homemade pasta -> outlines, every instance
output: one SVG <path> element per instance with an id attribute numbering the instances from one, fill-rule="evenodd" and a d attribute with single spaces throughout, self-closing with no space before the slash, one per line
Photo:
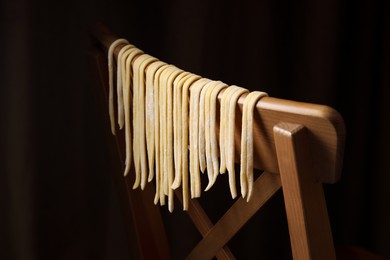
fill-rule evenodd
<path id="1" fill-rule="evenodd" d="M 129 51 L 127 56 L 123 55 L 122 59 L 125 59 L 125 64 L 124 68 L 125 74 L 125 83 L 123 86 L 124 111 L 125 117 L 125 141 L 126 151 L 125 170 L 124 175 L 126 176 L 130 170 L 131 164 L 131 155 L 134 154 L 131 149 L 132 145 L 131 132 L 130 113 L 131 97 L 131 90 L 133 86 L 131 79 L 132 79 L 132 74 L 131 63 L 135 56 L 139 55 L 143 53 L 141 50 L 134 48 Z"/>
<path id="2" fill-rule="evenodd" d="M 183 202 L 183 209 L 188 210 L 189 191 L 188 186 L 189 186 L 188 177 L 188 155 L 189 133 L 189 116 L 188 109 L 189 89 L 194 83 L 201 79 L 201 77 L 197 75 L 192 74 L 184 83 L 182 93 L 182 115 L 181 113 L 182 119 L 182 141 L 181 145 L 182 151 L 182 180 Z"/>
<path id="3" fill-rule="evenodd" d="M 133 190 L 139 187 L 143 190 L 148 183 L 154 180 L 155 189 L 154 204 L 167 205 L 170 212 L 174 210 L 174 189 L 182 188 L 183 211 L 189 209 L 189 198 L 200 198 L 202 187 L 200 173 L 207 171 L 208 182 L 204 190 L 208 191 L 215 183 L 219 174 L 228 173 L 228 183 L 232 199 L 237 196 L 235 176 L 235 122 L 237 102 L 242 95 L 250 91 L 236 86 L 230 86 L 220 81 L 209 80 L 167 64 L 143 52 L 123 39 L 118 39 L 110 45 L 108 56 L 109 78 L 109 111 L 111 131 L 115 136 L 114 91 L 114 51 L 117 46 L 124 45 L 118 53 L 116 74 L 117 116 L 119 129 L 125 129 L 125 176 L 129 173 L 132 163 L 134 163 L 134 179 Z M 240 179 L 241 196 L 249 201 L 253 192 L 253 112 L 258 100 L 268 94 L 256 91 L 246 95 L 243 107 L 241 132 Z M 220 109 L 219 124 L 217 120 L 217 104 L 220 95 Z M 217 138 L 218 124 L 219 128 L 219 139 Z"/>
<path id="4" fill-rule="evenodd" d="M 191 88 L 190 105 L 190 120 L 189 125 L 190 135 L 190 172 L 191 194 L 191 198 L 196 198 L 200 197 L 201 193 L 200 173 L 198 141 L 199 131 L 199 103 L 200 93 L 202 89 L 211 80 L 205 79 L 201 79 L 194 84 Z"/>
<path id="5" fill-rule="evenodd" d="M 122 73 L 124 76 L 126 72 L 124 68 L 125 64 L 124 59 L 122 59 L 123 56 L 127 57 L 128 53 L 128 50 L 130 50 L 136 46 L 129 44 L 127 45 L 126 45 L 119 51 L 117 61 L 117 106 L 118 110 L 117 114 L 118 120 L 119 129 L 122 129 L 124 125 L 124 112 L 123 89 L 124 81 L 125 77 L 122 77 Z"/>
<path id="6" fill-rule="evenodd" d="M 231 94 L 227 98 L 226 103 L 228 112 L 225 112 L 227 123 L 227 131 L 225 131 L 225 137 L 227 141 L 227 144 L 225 148 L 227 153 L 225 154 L 226 158 L 226 166 L 228 171 L 229 177 L 229 181 L 230 191 L 233 199 L 237 196 L 235 176 L 235 170 L 234 166 L 235 158 L 235 144 L 234 140 L 235 136 L 235 111 L 238 99 L 243 94 L 250 91 L 246 89 L 234 86 L 234 90 L 228 94 Z"/>
<path id="7" fill-rule="evenodd" d="M 259 99 L 268 95 L 264 92 L 260 92 L 256 91 L 248 94 L 245 99 L 243 106 L 242 128 L 241 141 L 240 181 L 241 190 L 241 194 L 244 199 L 247 195 L 247 201 L 249 201 L 251 197 L 253 189 L 253 110 Z"/>
<path id="8" fill-rule="evenodd" d="M 114 85 L 114 79 L 113 75 L 114 75 L 113 69 L 114 63 L 114 52 L 115 48 L 121 44 L 128 44 L 128 41 L 124 39 L 118 39 L 112 43 L 109 48 L 108 53 L 108 62 L 109 82 L 109 114 L 112 134 L 114 135 L 116 134 L 115 125 L 114 104 L 114 89 L 113 91 Z"/>

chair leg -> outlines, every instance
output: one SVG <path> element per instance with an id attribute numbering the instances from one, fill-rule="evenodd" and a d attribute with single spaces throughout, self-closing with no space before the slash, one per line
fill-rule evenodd
<path id="1" fill-rule="evenodd" d="M 274 137 L 283 192 L 290 236 L 293 258 L 296 259 L 336 259 L 331 230 L 323 190 L 322 183 L 318 182 L 314 166 L 312 162 L 311 153 L 306 131 L 304 126 L 286 123 L 280 123 L 274 127 Z"/>

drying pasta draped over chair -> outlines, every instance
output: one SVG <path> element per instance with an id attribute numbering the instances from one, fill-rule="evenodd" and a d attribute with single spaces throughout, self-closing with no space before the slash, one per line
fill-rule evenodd
<path id="1" fill-rule="evenodd" d="M 200 77 L 163 62 L 143 52 L 123 39 L 118 39 L 110 45 L 108 53 L 109 87 L 109 112 L 112 132 L 115 136 L 114 92 L 117 92 L 117 120 L 120 129 L 125 128 L 126 152 L 125 170 L 124 175 L 128 174 L 132 161 L 134 165 L 135 181 L 133 187 L 144 189 L 147 181 L 155 180 L 156 193 L 154 203 L 164 205 L 166 195 L 168 199 L 168 208 L 171 213 L 174 208 L 174 190 L 181 187 L 183 196 L 183 209 L 188 211 L 188 199 L 200 197 L 202 188 L 200 174 L 207 171 L 208 183 L 205 192 L 211 188 L 219 175 L 228 172 L 230 192 L 233 199 L 237 196 L 235 170 L 235 111 L 238 99 L 245 94 L 241 136 L 241 164 L 240 179 L 241 195 L 249 201 L 253 188 L 253 118 L 254 106 L 261 97 L 268 96 L 265 92 L 255 92 L 249 93 L 247 89 L 235 86 L 229 86 L 222 82 Z M 117 56 L 116 79 L 114 75 L 115 68 L 114 50 L 119 45 L 123 45 Z M 220 114 L 218 118 L 216 110 L 218 95 L 222 95 Z M 219 117 L 220 130 L 217 134 L 216 121 Z"/>

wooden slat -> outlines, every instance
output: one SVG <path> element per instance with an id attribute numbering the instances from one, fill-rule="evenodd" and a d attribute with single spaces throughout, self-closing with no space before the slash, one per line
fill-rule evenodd
<path id="1" fill-rule="evenodd" d="M 205 237 L 213 227 L 213 224 L 199 203 L 197 199 L 190 199 L 189 201 L 189 205 L 188 214 L 195 226 L 201 234 L 203 238 L 204 237 Z M 235 259 L 235 257 L 227 246 L 223 246 L 220 250 L 218 250 L 215 256 L 219 259 Z M 178 199 L 182 202 L 182 193 L 180 189 L 176 189 L 175 193 Z"/>
<path id="2" fill-rule="evenodd" d="M 280 189 L 281 185 L 279 176 L 265 171 L 254 183 L 254 190 L 252 198 L 248 203 L 240 197 L 198 244 L 189 255 L 186 259 L 211 259 L 221 247 L 223 247 L 244 225 L 272 196 L 276 192 Z"/>
<path id="3" fill-rule="evenodd" d="M 304 125 L 309 131 L 308 138 L 315 169 L 312 174 L 321 181 L 327 183 L 335 183 L 339 178 L 341 170 L 344 147 L 345 133 L 344 124 L 341 116 L 333 109 L 326 106 L 290 101 L 269 97 L 264 97 L 258 102 L 255 112 L 254 147 L 254 155 L 257 159 L 254 166 L 259 169 L 275 173 L 279 173 L 279 169 L 276 157 L 275 142 L 273 132 L 273 127 L 280 122 L 286 122 Z M 92 35 L 102 46 L 107 51 L 111 43 L 118 38 L 113 34 L 102 24 L 98 24 L 91 28 Z M 240 131 L 236 131 L 236 149 L 238 155 L 240 152 Z M 236 113 L 241 114 L 245 94 L 239 99 Z M 241 128 L 241 123 L 238 119 L 236 122 L 236 130 Z M 114 53 L 117 55 L 123 44 L 116 48 Z M 241 118 L 238 114 L 235 118 Z"/>
<path id="4" fill-rule="evenodd" d="M 323 259 L 329 260 L 336 259 L 329 220 L 322 185 L 312 176 L 313 167 L 313 163 L 307 140 L 307 129 L 300 125 L 284 123 L 279 123 L 274 129 L 279 166 L 289 230 L 293 257 L 295 259 Z"/>

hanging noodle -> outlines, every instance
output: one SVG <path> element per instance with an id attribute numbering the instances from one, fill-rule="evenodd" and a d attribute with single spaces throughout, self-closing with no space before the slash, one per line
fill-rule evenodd
<path id="1" fill-rule="evenodd" d="M 241 192 L 243 197 L 247 196 L 248 203 L 253 193 L 253 137 L 253 112 L 258 100 L 265 96 L 269 96 L 266 94 L 268 93 L 255 91 L 248 94 L 245 100 L 243 108 L 242 134 L 241 137 L 241 173 L 240 180 L 242 179 L 247 185 L 248 190 L 243 190 L 243 186 L 241 183 Z"/>
<path id="2" fill-rule="evenodd" d="M 188 155 L 189 133 L 189 123 L 190 125 L 188 109 L 189 89 L 192 85 L 201 79 L 201 76 L 191 74 L 191 75 L 184 83 L 182 93 L 182 127 L 183 125 L 182 132 L 182 141 L 181 145 L 182 149 L 182 180 L 183 202 L 183 209 L 188 210 L 189 191 L 188 190 Z"/>
<path id="3" fill-rule="evenodd" d="M 235 170 L 234 166 L 235 158 L 235 114 L 237 102 L 240 96 L 248 91 L 247 89 L 236 87 L 231 94 L 229 98 L 229 104 L 228 119 L 227 132 L 225 132 L 226 139 L 228 143 L 227 147 L 226 165 L 229 175 L 229 182 L 230 190 L 233 200 L 237 195 L 235 177 Z"/>
<path id="4" fill-rule="evenodd" d="M 117 61 L 118 59 L 117 66 L 117 105 L 118 113 L 117 111 L 119 129 L 122 129 L 124 125 L 124 111 L 123 92 L 124 78 L 126 78 L 121 75 L 125 74 L 125 73 L 124 66 L 125 68 L 125 63 L 122 58 L 125 54 L 127 58 L 128 52 L 128 50 L 136 47 L 135 46 L 130 44 L 127 45 L 126 45 L 119 51 Z"/>
<path id="5" fill-rule="evenodd" d="M 114 74 L 113 70 L 114 62 L 114 52 L 115 48 L 121 44 L 126 44 L 130 43 L 127 40 L 123 39 L 118 39 L 112 43 L 109 48 L 108 53 L 108 62 L 109 82 L 109 114 L 111 126 L 111 131 L 114 136 L 116 134 L 115 125 L 114 103 L 114 79 L 113 74 Z"/>
<path id="6" fill-rule="evenodd" d="M 131 164 L 131 152 L 132 148 L 131 133 L 130 112 L 131 96 L 131 89 L 133 88 L 132 79 L 132 71 L 131 64 L 134 58 L 135 57 L 143 53 L 141 50 L 135 48 L 130 50 L 127 56 L 123 55 L 123 58 L 126 58 L 124 67 L 125 73 L 125 83 L 123 86 L 124 111 L 125 117 L 125 131 L 126 153 L 126 165 L 124 175 L 126 176 L 130 170 Z M 136 157 L 134 156 L 134 162 Z M 133 153 L 135 156 L 134 152 Z"/>

